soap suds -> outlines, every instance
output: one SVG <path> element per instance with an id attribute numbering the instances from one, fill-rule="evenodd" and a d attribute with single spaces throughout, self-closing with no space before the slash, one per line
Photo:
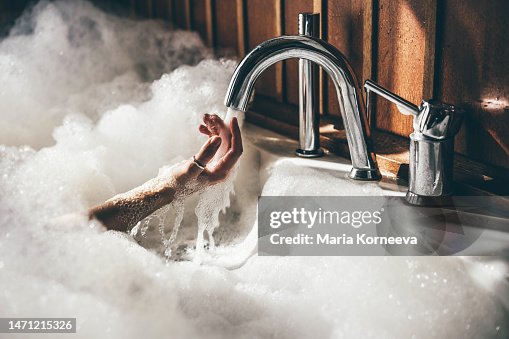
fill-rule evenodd
<path id="1" fill-rule="evenodd" d="M 75 338 L 168 338 L 315 338 L 486 338 L 507 337 L 508 328 L 495 288 L 504 272 L 485 274 L 506 267 L 505 263 L 491 263 L 472 258 L 476 266 L 459 258 L 401 258 L 264 257 L 252 256 L 256 243 L 256 203 L 259 194 L 324 194 L 317 186 L 326 187 L 326 195 L 358 192 L 358 185 L 318 170 L 304 169 L 286 160 L 274 163 L 267 171 L 268 181 L 261 187 L 262 155 L 244 139 L 244 152 L 233 182 L 235 195 L 217 197 L 223 205 L 230 199 L 227 213 L 219 215 L 219 226 L 214 231 L 215 249 L 204 250 L 201 266 L 192 262 L 198 229 L 198 219 L 195 210 L 201 196 L 197 193 L 166 208 L 163 245 L 157 217 L 133 227 L 133 235 L 107 231 L 98 223 L 87 220 L 86 209 L 138 186 L 156 176 L 160 168 L 173 165 L 193 155 L 206 139 L 196 131 L 204 112 L 226 115 L 223 100 L 235 63 L 208 59 L 209 54 L 195 33 L 168 30 L 162 23 L 118 18 L 102 12 L 84 1 L 45 1 L 36 5 L 0 43 L 0 233 L 0 317 L 77 317 L 78 330 Z M 364 194 L 379 194 L 376 186 L 363 186 Z M 167 261 L 164 253 L 172 259 L 189 259 L 179 262 Z M 25 334 L 25 338 L 39 338 L 37 334 Z"/>

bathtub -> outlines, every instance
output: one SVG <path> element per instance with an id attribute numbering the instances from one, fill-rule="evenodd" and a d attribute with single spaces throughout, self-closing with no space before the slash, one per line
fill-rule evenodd
<path id="1" fill-rule="evenodd" d="M 362 257 L 282 257 L 257 255 L 256 201 L 259 195 L 404 195 L 406 187 L 387 177 L 379 183 L 353 181 L 346 178 L 351 166 L 348 160 L 329 154 L 319 159 L 302 159 L 292 155 L 298 143 L 278 134 L 246 123 L 243 128 L 245 149 L 231 206 L 224 215 L 229 220 L 241 220 L 240 224 L 222 224 L 216 231 L 218 248 L 208 251 L 211 257 L 198 264 L 190 257 L 167 261 L 156 248 L 141 246 L 125 233 L 105 232 L 86 223 L 59 230 L 42 229 L 28 234 L 11 229 L 1 240 L 0 246 L 11 246 L 0 259 L 1 317 L 25 316 L 46 317 L 77 317 L 77 337 L 150 338 L 182 337 L 195 338 L 505 338 L 508 332 L 508 261 L 502 257 Z M 494 246 L 507 247 L 507 232 L 494 227 L 484 231 Z M 190 223 L 180 233 L 191 249 L 196 240 L 196 228 Z M 480 248 L 478 254 L 482 255 L 486 248 Z M 38 334 L 22 336 L 37 338 Z M 27 244 L 21 250 L 19 244 Z"/>
<path id="2" fill-rule="evenodd" d="M 180 263 L 170 262 L 170 266 L 185 275 L 187 294 L 181 302 L 186 314 L 200 320 L 199 334 L 204 335 L 218 334 L 222 337 L 301 338 L 490 338 L 505 337 L 508 328 L 509 289 L 507 279 L 509 264 L 506 257 L 482 256 L 495 247 L 505 252 L 509 246 L 508 233 L 502 229 L 504 222 L 491 222 L 492 228 L 484 228 L 482 245 L 473 249 L 477 256 L 433 257 L 372 257 L 366 256 L 344 257 L 296 257 L 258 256 L 257 249 L 256 203 L 241 213 L 250 215 L 243 223 L 253 222 L 246 234 L 227 224 L 220 226 L 215 233 L 220 247 L 206 252 L 209 256 L 196 267 L 192 255 L 179 258 Z M 380 182 L 356 182 L 347 178 L 352 164 L 347 159 L 331 154 L 319 159 L 303 159 L 293 155 L 298 143 L 277 133 L 246 123 L 243 128 L 245 150 L 237 181 L 252 187 L 248 194 L 252 198 L 259 195 L 351 196 L 382 195 L 405 196 L 406 186 L 387 176 Z M 187 248 L 193 248 L 196 230 L 189 226 L 180 240 L 187 238 Z M 237 187 L 231 208 L 225 215 L 240 213 L 235 207 L 235 199 L 244 199 L 241 187 Z M 464 226 L 467 234 L 469 227 L 475 227 L 474 223 Z"/>
<path id="3" fill-rule="evenodd" d="M 227 267 L 227 273 L 219 280 L 231 283 L 230 288 L 217 295 L 207 294 L 207 300 L 214 300 L 208 311 L 219 310 L 218 317 L 224 317 L 224 336 L 245 337 L 305 338 L 311 337 L 330 338 L 500 338 L 507 336 L 509 316 L 509 293 L 508 274 L 509 262 L 506 257 L 326 257 L 277 257 L 257 256 L 255 227 L 242 243 L 228 250 L 222 259 L 206 264 L 202 267 Z M 351 167 L 349 160 L 331 154 L 319 159 L 302 159 L 293 155 L 298 143 L 282 135 L 246 123 L 243 130 L 247 156 L 258 158 L 258 169 L 251 168 L 250 176 L 257 177 L 260 195 L 388 195 L 403 196 L 407 188 L 396 180 L 385 177 L 381 182 L 354 182 L 347 177 Z M 495 246 L 506 252 L 509 242 L 507 230 L 500 229 L 504 222 L 497 223 L 491 228 L 484 229 L 484 240 L 475 253 L 482 256 Z M 465 227 L 475 227 L 475 222 Z M 224 301 L 228 306 L 220 306 Z"/>

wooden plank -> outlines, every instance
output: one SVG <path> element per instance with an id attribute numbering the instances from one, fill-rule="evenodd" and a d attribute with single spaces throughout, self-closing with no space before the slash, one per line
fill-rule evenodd
<path id="1" fill-rule="evenodd" d="M 153 0 L 153 5 L 152 3 L 153 11 L 153 16 L 167 21 L 171 21 L 172 19 L 172 0 Z"/>
<path id="2" fill-rule="evenodd" d="M 174 15 L 173 19 L 176 27 L 183 29 L 192 29 L 191 18 L 191 11 L 190 0 L 173 0 L 173 11 Z"/>
<path id="3" fill-rule="evenodd" d="M 239 1 L 235 0 L 221 0 L 215 2 L 215 18 L 216 16 L 214 32 L 215 31 L 216 48 L 217 47 L 222 50 L 228 50 L 233 51 L 238 55 L 241 49 L 238 36 L 239 34 L 238 28 L 239 28 L 238 22 L 239 20 L 237 7 L 239 6 Z M 230 54 L 227 52 L 219 52 L 222 54 Z M 240 6 L 242 6 L 242 2 L 240 2 Z"/>
<path id="4" fill-rule="evenodd" d="M 392 1 L 380 1 L 378 10 L 379 14 L 378 27 L 378 48 L 377 79 L 380 84 L 395 93 L 416 104 L 420 103 L 423 98 L 429 95 L 433 87 L 430 81 L 434 78 L 425 74 L 431 70 L 429 64 L 434 58 L 433 46 L 427 46 L 427 44 L 433 43 L 436 30 L 433 10 L 436 6 L 436 0 L 396 0 Z M 376 105 L 376 124 L 377 128 L 407 137 L 412 131 L 412 117 L 402 115 L 395 106 L 384 99 L 377 98 Z M 424 84 L 425 78 L 428 83 Z"/>
<path id="5" fill-rule="evenodd" d="M 209 47 L 213 47 L 214 43 L 215 43 L 214 38 L 214 20 L 215 20 L 213 4 L 213 0 L 205 0 L 205 5 L 206 27 L 207 37 L 206 42 Z"/>
<path id="6" fill-rule="evenodd" d="M 327 40 L 344 54 L 350 62 L 360 82 L 362 83 L 363 67 L 363 55 L 364 39 L 363 35 L 364 13 L 364 5 L 363 1 L 352 1 L 344 0 L 340 1 L 334 0 L 329 0 L 327 6 Z M 336 90 L 333 83 L 329 78 L 327 91 L 328 95 L 327 106 L 327 113 L 337 117 L 341 116 Z"/>
<path id="7" fill-rule="evenodd" d="M 427 25 L 427 29 L 425 35 L 424 57 L 423 92 L 423 99 L 434 98 L 435 84 L 434 82 L 435 78 L 436 50 L 437 25 L 438 0 L 430 0 L 429 6 L 425 6 L 425 17 L 428 22 Z"/>
<path id="8" fill-rule="evenodd" d="M 509 11 L 509 1 L 503 0 L 482 1 L 468 0 L 451 0 L 440 4 L 439 23 L 442 33 L 439 45 L 437 87 L 437 99 L 464 106 L 467 112 L 463 126 L 456 139 L 456 151 L 482 162 L 509 168 L 509 47 L 509 25 L 507 25 L 507 15 Z"/>
<path id="9" fill-rule="evenodd" d="M 362 75 L 360 79 L 361 83 L 362 87 L 365 80 L 374 79 L 374 62 L 376 50 L 374 45 L 375 35 L 374 28 L 377 23 L 374 5 L 374 0 L 363 0 L 363 28 L 362 26 L 363 42 Z M 376 116 L 374 111 L 370 109 L 370 112 L 366 112 L 368 115 L 368 121 L 372 129 L 376 127 Z M 371 98 L 369 105 L 370 107 L 374 107 L 375 98 Z"/>
<path id="10" fill-rule="evenodd" d="M 237 10 L 237 19 L 238 45 L 239 57 L 244 57 L 247 53 L 247 20 L 246 7 L 245 0 L 236 0 L 237 6 L 236 5 Z"/>
<path id="11" fill-rule="evenodd" d="M 374 10 L 374 0 L 363 0 L 363 4 L 362 9 L 363 13 L 362 34 L 363 45 L 362 46 L 362 72 L 363 73 L 359 74 L 362 84 L 365 80 L 372 79 L 374 75 L 373 72 L 374 69 L 373 64 L 374 51 L 373 46 L 373 35 L 375 11 Z"/>
<path id="12" fill-rule="evenodd" d="M 249 0 L 247 3 L 248 42 L 249 49 L 252 49 L 262 42 L 282 34 L 281 15 L 281 0 Z M 283 70 L 282 63 L 277 63 L 265 71 L 258 80 L 256 87 L 257 93 L 282 101 L 283 97 Z"/>
<path id="13" fill-rule="evenodd" d="M 245 37 L 246 33 L 245 22 L 245 8 L 243 0 L 222 0 L 215 2 L 214 14 L 215 18 L 214 25 L 215 42 L 220 54 L 231 55 L 232 50 L 237 56 L 242 57 L 246 55 L 246 41 Z"/>
<path id="14" fill-rule="evenodd" d="M 211 4 L 211 0 L 191 0 L 192 12 L 192 24 L 193 30 L 196 30 L 200 35 L 207 46 L 212 47 L 212 33 L 209 27 L 209 23 L 212 19 L 210 10 Z"/>
<path id="15" fill-rule="evenodd" d="M 150 18 L 152 15 L 152 0 L 135 0 L 134 5 L 135 14 L 139 17 L 144 18 Z"/>

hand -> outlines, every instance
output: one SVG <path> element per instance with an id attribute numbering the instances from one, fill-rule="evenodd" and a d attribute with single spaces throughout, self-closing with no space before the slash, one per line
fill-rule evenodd
<path id="1" fill-rule="evenodd" d="M 237 162 L 243 151 L 241 134 L 237 119 L 233 118 L 228 128 L 224 121 L 216 115 L 205 114 L 204 119 L 205 124 L 199 127 L 199 131 L 207 135 L 208 139 L 194 158 L 183 162 L 181 166 L 177 166 L 173 173 L 177 185 L 172 181 L 154 189 L 153 183 L 147 188 L 141 187 L 113 198 L 102 204 L 90 209 L 88 214 L 90 219 L 99 219 L 108 229 L 125 231 L 150 214 L 173 201 L 180 188 L 184 187 L 187 191 L 201 188 L 205 185 L 212 185 L 225 179 Z"/>
<path id="2" fill-rule="evenodd" d="M 241 134 L 237 118 L 232 118 L 229 128 L 219 116 L 215 115 L 204 114 L 203 122 L 205 123 L 199 126 L 199 131 L 210 137 L 195 156 L 196 161 L 205 169 L 200 168 L 192 159 L 186 161 L 177 179 L 180 183 L 185 183 L 196 178 L 199 182 L 211 185 L 223 181 L 228 175 L 239 159 L 243 151 Z"/>

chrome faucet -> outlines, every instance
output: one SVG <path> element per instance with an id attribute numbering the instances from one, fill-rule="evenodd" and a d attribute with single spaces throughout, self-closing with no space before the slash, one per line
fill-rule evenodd
<path id="1" fill-rule="evenodd" d="M 304 59 L 299 59 L 299 142 L 300 146 L 295 153 L 300 157 L 311 158 L 324 156 L 324 151 L 320 148 L 319 93 L 319 73 L 318 66 L 312 62 Z M 298 27 L 299 35 L 311 36 L 318 38 L 320 31 L 320 13 L 300 13 L 298 17 Z"/>
<path id="2" fill-rule="evenodd" d="M 323 40 L 308 36 L 298 35 L 296 36 L 283 36 L 271 39 L 262 43 L 253 49 L 239 64 L 233 74 L 225 100 L 225 106 L 245 112 L 256 81 L 261 74 L 270 66 L 279 61 L 292 58 L 296 58 L 313 62 L 321 66 L 334 82 L 341 110 L 342 117 L 345 128 L 353 168 L 349 174 L 350 178 L 357 180 L 377 180 L 381 179 L 372 145 L 370 128 L 368 122 L 362 92 L 352 67 L 344 55 L 333 46 Z M 307 121 L 309 131 L 316 131 L 318 119 L 314 118 Z"/>
<path id="3" fill-rule="evenodd" d="M 366 94 L 366 102 L 369 103 L 371 93 L 375 93 L 395 104 L 404 115 L 413 115 L 413 125 L 414 131 L 410 135 L 409 170 L 409 184 L 406 199 L 410 204 L 419 205 L 433 205 L 443 203 L 452 193 L 454 145 L 454 137 L 461 126 L 463 111 L 451 105 L 434 100 L 423 100 L 420 107 L 415 105 L 391 92 L 370 80 L 366 80 L 365 84 Z"/>

